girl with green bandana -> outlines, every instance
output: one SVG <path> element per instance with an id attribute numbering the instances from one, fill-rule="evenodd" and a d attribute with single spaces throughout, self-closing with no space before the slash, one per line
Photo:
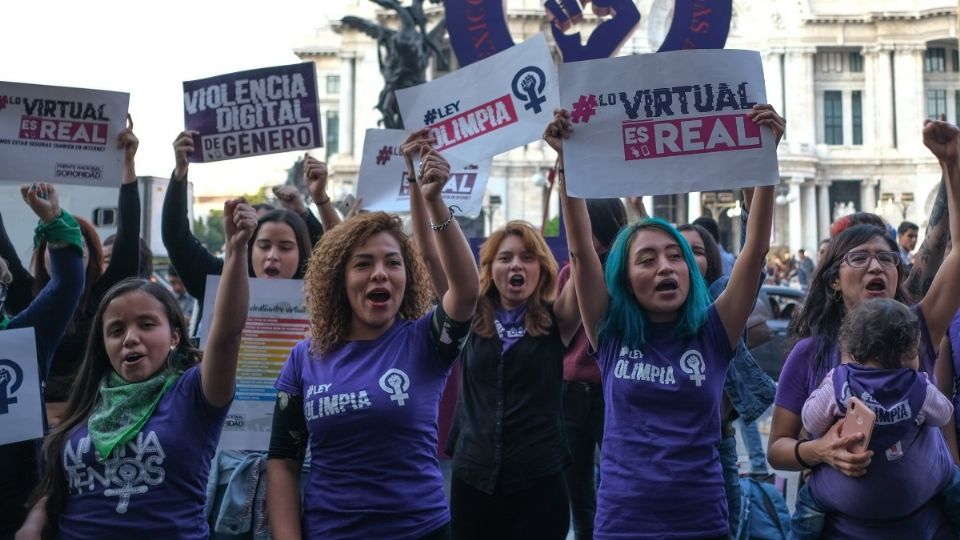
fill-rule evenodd
<path id="1" fill-rule="evenodd" d="M 20 188 L 25 202 L 40 219 L 36 232 L 35 241 L 46 241 L 50 246 L 51 279 L 30 303 L 10 318 L 4 308 L 6 298 L 19 292 L 6 261 L 0 257 L 0 330 L 34 327 L 39 365 L 46 366 L 61 340 L 77 306 L 84 284 L 82 252 L 79 226 L 70 214 L 60 209 L 58 194 L 51 184 L 39 184 Z M 0 511 L 0 538 L 6 538 L 19 528 L 26 514 L 26 501 L 30 491 L 38 482 L 40 469 L 36 459 L 39 444 L 38 440 L 0 446 Z"/>
<path id="2" fill-rule="evenodd" d="M 231 200 L 224 206 L 224 225 L 227 251 L 206 354 L 190 345 L 184 317 L 175 298 L 164 287 L 139 279 L 124 280 L 106 293 L 96 313 L 86 351 L 62 423 L 50 434 L 43 450 L 47 466 L 31 513 L 17 537 L 37 539 L 54 529 L 60 539 L 101 538 L 124 538 L 205 539 L 210 535 L 204 517 L 205 491 L 210 465 L 234 391 L 241 332 L 246 321 L 249 292 L 246 272 L 248 241 L 256 225 L 255 211 L 242 200 Z"/>

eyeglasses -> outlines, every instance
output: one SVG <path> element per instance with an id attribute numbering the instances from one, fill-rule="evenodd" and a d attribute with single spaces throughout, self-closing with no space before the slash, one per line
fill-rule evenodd
<path id="1" fill-rule="evenodd" d="M 872 253 L 865 251 L 853 251 L 848 253 L 843 257 L 843 261 L 853 268 L 860 268 L 868 266 L 872 258 L 876 259 L 881 266 L 891 268 L 898 267 L 902 262 L 901 258 L 899 253 L 894 251 L 883 251 Z"/>

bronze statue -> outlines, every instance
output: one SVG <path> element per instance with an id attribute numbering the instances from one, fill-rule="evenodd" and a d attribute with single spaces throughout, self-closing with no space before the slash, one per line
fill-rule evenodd
<path id="1" fill-rule="evenodd" d="M 384 8 L 396 11 L 401 22 L 401 30 L 395 30 L 363 18 L 351 16 L 344 17 L 341 22 L 346 26 L 363 32 L 378 41 L 378 59 L 381 73 L 385 83 L 376 106 L 382 115 L 381 125 L 386 128 L 395 129 L 402 129 L 403 125 L 394 91 L 426 82 L 425 71 L 430 59 L 431 52 L 436 55 L 438 70 L 448 70 L 447 63 L 435 41 L 445 30 L 445 25 L 442 19 L 429 33 L 426 28 L 426 17 L 423 11 L 423 0 L 413 0 L 411 7 L 402 6 L 398 0 L 370 0 Z"/>

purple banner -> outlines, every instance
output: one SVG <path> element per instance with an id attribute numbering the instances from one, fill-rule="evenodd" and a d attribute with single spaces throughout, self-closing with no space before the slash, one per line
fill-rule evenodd
<path id="1" fill-rule="evenodd" d="M 633 0 L 593 0 L 592 12 L 602 15 L 613 15 L 600 23 L 583 46 L 580 33 L 567 35 L 563 33 L 583 18 L 583 9 L 591 0 L 546 0 L 545 9 L 548 16 L 553 22 L 552 31 L 564 62 L 612 57 L 634 31 L 640 20 L 640 14 Z M 504 50 L 514 45 L 506 18 L 506 0 L 444 0 L 446 23 L 452 47 L 460 65 L 465 66 Z M 732 13 L 732 0 L 676 0 L 671 26 L 659 52 L 686 49 L 722 49 L 726 41 Z"/>
<path id="2" fill-rule="evenodd" d="M 191 162 L 207 162 L 283 152 L 316 148 L 322 146 L 316 83 L 315 64 L 310 62 L 233 73 L 183 83 L 185 129 L 200 132 L 195 138 L 195 152 L 188 157 Z"/>

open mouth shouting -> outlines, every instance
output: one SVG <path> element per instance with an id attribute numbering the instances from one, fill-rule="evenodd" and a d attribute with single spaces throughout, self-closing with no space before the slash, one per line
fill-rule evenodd
<path id="1" fill-rule="evenodd" d="M 278 278 L 281 272 L 279 268 L 274 266 L 269 266 L 264 269 L 264 275 L 269 278 Z"/>
<path id="2" fill-rule="evenodd" d="M 509 288 L 514 291 L 518 292 L 522 290 L 526 282 L 525 277 L 521 274 L 515 274 L 509 277 L 508 282 Z"/>
<path id="3" fill-rule="evenodd" d="M 656 293 L 664 293 L 668 294 L 677 292 L 679 288 L 679 284 L 674 278 L 668 278 L 661 281 L 656 285 L 655 290 Z"/>
<path id="4" fill-rule="evenodd" d="M 877 277 L 870 280 L 867 284 L 865 288 L 869 296 L 874 297 L 885 297 L 887 289 L 886 285 L 886 281 L 882 278 Z"/>
<path id="5" fill-rule="evenodd" d="M 389 290 L 381 287 L 379 288 L 375 288 L 367 292 L 366 298 L 371 307 L 378 308 L 384 308 L 388 306 L 392 296 Z"/>

